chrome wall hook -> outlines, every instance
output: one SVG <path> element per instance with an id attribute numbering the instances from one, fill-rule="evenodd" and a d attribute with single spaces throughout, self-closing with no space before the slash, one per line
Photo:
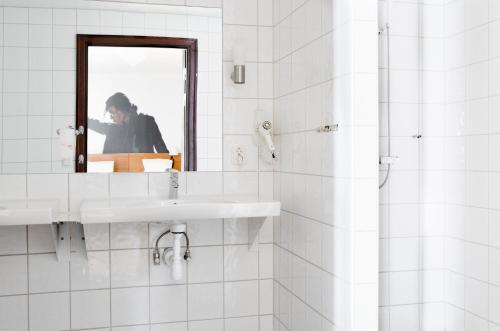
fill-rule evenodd
<path id="1" fill-rule="evenodd" d="M 323 133 L 327 133 L 334 132 L 338 131 L 338 124 L 332 124 L 328 125 L 325 125 L 317 128 L 316 131 L 316 132 Z"/>
<path id="2" fill-rule="evenodd" d="M 81 125 L 80 125 L 77 130 L 72 127 L 74 126 L 67 126 L 66 128 L 68 129 L 75 130 L 75 136 L 83 135 L 85 132 L 85 128 Z M 61 129 L 57 129 L 56 131 L 59 136 L 61 133 Z"/>

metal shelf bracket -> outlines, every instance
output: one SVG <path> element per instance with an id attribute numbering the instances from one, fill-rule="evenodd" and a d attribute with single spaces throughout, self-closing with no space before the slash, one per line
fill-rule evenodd
<path id="1" fill-rule="evenodd" d="M 81 253 L 87 259 L 87 250 L 85 241 L 83 225 L 78 223 L 68 222 L 59 222 L 57 223 L 51 223 L 51 229 L 52 237 L 56 253 L 57 259 L 60 262 L 70 262 L 72 251 L 76 253 Z"/>

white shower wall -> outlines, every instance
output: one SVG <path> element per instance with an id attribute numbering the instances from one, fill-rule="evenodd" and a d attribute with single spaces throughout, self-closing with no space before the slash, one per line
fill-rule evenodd
<path id="1" fill-rule="evenodd" d="M 496 0 L 458 0 L 450 1 L 392 2 L 390 22 L 391 30 L 391 104 L 392 154 L 399 156 L 387 186 L 381 192 L 381 267 L 380 280 L 381 330 L 498 330 L 500 314 L 499 273 L 499 222 L 496 210 L 500 207 L 498 184 L 498 106 L 499 83 L 496 78 L 500 70 L 498 65 L 499 7 Z M 385 143 L 387 99 L 381 90 L 381 155 L 386 154 Z M 380 24 L 384 22 L 388 3 L 381 1 L 380 6 Z M 380 62 L 381 77 L 385 76 L 388 63 Z M 385 35 L 380 46 L 381 61 L 385 54 Z M 380 86 L 387 86 L 383 78 Z M 413 138 L 421 133 L 422 139 Z"/>
<path id="2" fill-rule="evenodd" d="M 381 236 L 380 243 L 381 254 L 380 267 L 380 330 L 444 330 L 443 285 L 444 269 L 444 218 L 443 163 L 443 124 L 444 102 L 443 5 L 441 1 L 407 2 L 379 2 L 379 27 L 389 21 L 390 45 L 390 75 L 391 155 L 400 157 L 392 167 L 388 183 L 380 192 Z M 387 55 L 387 29 L 379 36 L 380 94 L 380 155 L 387 155 L 388 68 Z M 381 182 L 385 174 L 385 167 L 381 167 Z"/>
<path id="3" fill-rule="evenodd" d="M 446 113 L 445 150 L 447 175 L 445 189 L 446 193 L 447 229 L 445 264 L 447 271 L 445 286 L 447 308 L 446 317 L 448 330 L 500 330 L 500 215 L 498 211 L 500 207 L 500 137 L 500 105 L 499 101 L 500 91 L 500 8 L 498 0 L 455 1 L 445 3 L 445 52 L 447 77 L 446 82 Z"/>

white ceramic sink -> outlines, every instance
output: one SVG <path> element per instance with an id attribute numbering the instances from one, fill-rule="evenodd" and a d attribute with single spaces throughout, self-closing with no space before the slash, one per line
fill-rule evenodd
<path id="1" fill-rule="evenodd" d="M 261 201 L 254 197 L 244 196 L 235 197 L 231 196 L 217 197 L 210 196 L 208 197 L 192 197 L 173 200 L 154 198 L 138 198 L 87 200 L 83 202 L 80 211 L 80 220 L 82 224 L 125 222 L 145 222 L 176 221 L 202 219 L 237 218 L 255 218 L 280 215 L 280 202 L 274 201 Z"/>
<path id="2" fill-rule="evenodd" d="M 0 226 L 13 225 L 49 224 L 53 223 L 54 217 L 53 219 L 54 214 L 58 209 L 58 200 L 36 199 L 20 199 L 18 200 L 0 200 Z"/>

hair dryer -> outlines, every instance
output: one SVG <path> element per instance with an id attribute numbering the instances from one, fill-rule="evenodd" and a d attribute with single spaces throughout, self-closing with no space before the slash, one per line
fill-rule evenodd
<path id="1" fill-rule="evenodd" d="M 268 148 L 271 153 L 273 160 L 276 156 L 275 155 L 275 147 L 272 138 L 272 124 L 269 120 L 264 120 L 258 127 L 258 131 L 261 136 L 264 140 L 265 141 Z"/>

